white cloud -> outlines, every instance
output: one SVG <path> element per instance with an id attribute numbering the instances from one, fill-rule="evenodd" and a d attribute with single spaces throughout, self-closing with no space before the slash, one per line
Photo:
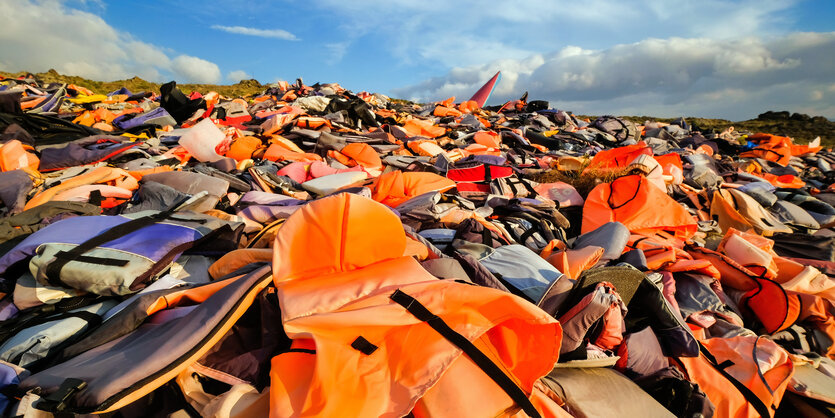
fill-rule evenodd
<path id="1" fill-rule="evenodd" d="M 173 77 L 180 81 L 191 81 L 220 80 L 219 70 L 215 64 L 195 57 L 180 56 L 173 59 L 160 47 L 137 40 L 131 34 L 118 31 L 107 23 L 98 15 L 70 7 L 64 1 L 56 0 L 29 1 L 25 0 L 0 0 L 0 9 L 12 11 L 13 18 L 5 19 L 0 28 L 0 69 L 8 71 L 25 71 L 41 72 L 52 68 L 64 74 L 77 75 L 97 80 L 108 80 L 123 79 L 138 76 L 151 81 L 163 81 Z M 32 35 L 32 28 L 37 28 L 37 35 Z"/>
<path id="2" fill-rule="evenodd" d="M 798 33 L 766 39 L 752 37 L 726 40 L 699 38 L 649 39 L 599 50 L 567 47 L 549 54 L 535 54 L 521 60 L 497 60 L 486 64 L 450 70 L 445 76 L 433 78 L 412 86 L 393 90 L 394 96 L 421 101 L 439 100 L 454 95 L 465 100 L 498 70 L 502 71 L 503 79 L 494 92 L 493 103 L 519 97 L 525 90 L 530 91 L 533 98 L 550 100 L 553 105 L 583 113 L 655 113 L 659 116 L 668 115 L 724 116 L 737 119 L 753 117 L 761 111 L 806 106 L 831 119 L 835 98 L 818 93 L 832 88 L 832 76 L 835 72 L 835 32 L 829 33 Z M 808 103 L 810 96 L 818 101 L 813 104 Z"/>
<path id="3" fill-rule="evenodd" d="M 331 43 L 325 44 L 325 49 L 328 53 L 328 57 L 326 61 L 332 64 L 336 64 L 342 60 L 347 52 L 350 46 L 350 42 L 344 41 L 343 42 Z"/>
<path id="4" fill-rule="evenodd" d="M 220 81 L 221 77 L 221 73 L 219 67 L 213 63 L 196 57 L 185 55 L 181 55 L 172 60 L 172 70 L 186 79 L 199 83 L 216 83 Z"/>
<path id="5" fill-rule="evenodd" d="M 385 40 L 382 46 L 404 66 L 465 67 L 478 65 L 498 59 L 520 59 L 537 53 L 574 45 L 587 49 L 597 49 L 611 46 L 611 38 L 623 43 L 633 43 L 649 38 L 690 38 L 737 39 L 752 36 L 781 35 L 789 14 L 785 12 L 801 0 L 705 0 L 696 2 L 691 0 L 587 0 L 582 4 L 563 1 L 519 0 L 500 2 L 485 2 L 481 0 L 425 0 L 418 2 L 410 0 L 313 0 L 314 4 L 339 16 L 345 41 L 352 41 L 369 36 Z"/>
<path id="6" fill-rule="evenodd" d="M 280 29 L 261 29 L 239 26 L 232 26 L 212 25 L 211 29 L 219 30 L 230 33 L 267 38 L 271 38 L 295 41 L 295 40 L 299 40 L 295 35 L 287 31 Z"/>
<path id="7" fill-rule="evenodd" d="M 810 100 L 814 101 L 818 101 L 823 99 L 824 98 L 824 94 L 822 91 L 818 90 L 814 90 L 812 91 L 811 91 L 809 96 Z"/>
<path id="8" fill-rule="evenodd" d="M 239 82 L 239 81 L 253 78 L 249 74 L 242 70 L 234 70 L 236 71 L 232 71 L 227 75 L 227 79 L 232 82 Z"/>

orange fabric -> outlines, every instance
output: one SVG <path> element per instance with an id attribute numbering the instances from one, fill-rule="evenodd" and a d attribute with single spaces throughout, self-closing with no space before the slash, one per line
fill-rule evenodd
<path id="1" fill-rule="evenodd" d="M 588 246 L 583 248 L 571 250 L 565 249 L 555 252 L 547 257 L 546 260 L 561 272 L 571 279 L 576 279 L 584 271 L 594 266 L 600 259 L 604 252 L 604 248 L 593 246 Z"/>
<path id="2" fill-rule="evenodd" d="M 295 90 L 291 90 L 287 92 L 281 97 L 280 101 L 288 102 L 295 101 L 298 97 L 298 96 L 295 92 Z"/>
<path id="3" fill-rule="evenodd" d="M 216 292 L 222 289 L 232 282 L 235 278 L 230 279 L 207 284 L 197 287 L 182 290 L 164 295 L 159 298 L 146 308 L 146 314 L 151 315 L 162 310 L 178 306 L 188 306 L 198 304 L 203 302 Z"/>
<path id="4" fill-rule="evenodd" d="M 382 260 L 402 257 L 406 247 L 406 237 L 399 219 L 391 210 L 380 211 L 376 203 L 368 199 L 355 199 L 354 195 L 340 194 L 335 196 L 318 200 L 307 205 L 297 211 L 285 222 L 277 236 L 275 247 L 276 261 L 274 265 L 277 286 L 280 285 L 279 277 L 290 280 L 296 277 L 312 277 L 359 269 Z M 346 210 L 361 212 L 366 211 L 379 215 L 378 220 L 367 217 L 356 218 L 350 224 L 343 217 Z M 372 241 L 367 238 L 372 231 L 380 240 Z M 316 234 L 310 233 L 318 230 L 324 231 Z M 351 245 L 340 247 L 348 241 Z M 310 253 L 312 248 L 316 249 L 315 253 Z"/>
<path id="5" fill-rule="evenodd" d="M 342 416 L 347 411 L 356 416 L 404 417 L 411 411 L 446 411 L 461 405 L 440 391 L 428 396 L 432 387 L 459 384 L 466 375 L 469 389 L 487 396 L 495 394 L 486 375 L 474 373 L 459 350 L 426 323 L 419 320 L 390 298 L 396 288 L 413 297 L 479 348 L 495 362 L 530 396 L 536 381 L 551 370 L 559 352 L 561 330 L 557 321 L 531 304 L 509 293 L 434 278 L 411 257 L 403 257 L 406 239 L 400 219 L 385 206 L 357 195 L 339 194 L 312 202 L 291 215 L 277 235 L 273 267 L 275 283 L 285 331 L 294 342 L 292 347 L 316 352 L 293 351 L 273 357 L 271 373 L 270 415 L 274 417 L 297 416 Z M 502 400 L 493 398 L 479 407 L 489 416 L 498 416 L 505 409 L 496 409 Z M 371 355 L 364 354 L 351 346 L 360 336 L 376 347 Z"/>
<path id="6" fill-rule="evenodd" d="M 739 231 L 730 227 L 717 249 L 717 250 L 725 254 L 735 261 L 754 273 L 769 279 L 773 279 L 777 277 L 778 268 L 773 256 L 776 255 L 772 250 L 773 246 L 773 241 L 767 238 L 754 234 Z"/>
<path id="7" fill-rule="evenodd" d="M 484 155 L 501 156 L 501 151 L 499 148 L 489 147 L 478 143 L 474 143 L 467 146 L 465 149 L 468 153 L 476 155 Z"/>
<path id="8" fill-rule="evenodd" d="M 20 104 L 22 110 L 27 110 L 35 107 L 45 100 L 46 100 L 47 96 L 41 96 L 25 100 L 22 100 Z"/>
<path id="9" fill-rule="evenodd" d="M 711 217 L 717 220 L 721 229 L 726 231 L 731 228 L 742 230 L 748 230 L 753 228 L 752 224 L 734 208 L 725 196 L 718 191 L 714 192 L 710 206 L 710 213 Z"/>
<path id="10" fill-rule="evenodd" d="M 794 292 L 790 292 L 774 281 L 764 278 L 721 253 L 715 252 L 705 248 L 689 247 L 688 251 L 696 259 L 709 261 L 720 272 L 722 285 L 726 287 L 747 292 L 743 297 L 744 302 L 763 325 L 768 333 L 774 333 L 791 326 L 798 318 L 801 305 Z"/>
<path id="11" fill-rule="evenodd" d="M 802 307 L 799 313 L 798 320 L 811 324 L 816 328 L 827 335 L 833 341 L 835 341 L 835 318 L 832 311 L 832 304 L 817 296 L 799 293 L 795 295 L 801 300 Z M 835 359 L 835 342 L 827 350 L 826 355 L 831 359 Z"/>
<path id="12" fill-rule="evenodd" d="M 68 86 L 67 84 L 67 89 L 74 90 L 84 95 L 90 96 L 94 95 L 94 92 L 84 87 L 78 86 L 74 84 L 69 84 Z"/>
<path id="13" fill-rule="evenodd" d="M 759 288 L 750 291 L 743 296 L 744 303 L 755 314 L 767 333 L 772 334 L 778 332 L 787 328 L 794 324 L 798 318 L 801 308 L 801 303 L 794 292 L 789 293 L 777 283 L 773 281 L 765 279 L 755 279 L 759 284 Z"/>
<path id="14" fill-rule="evenodd" d="M 92 125 L 93 128 L 108 132 L 113 132 L 115 129 L 109 124 L 105 122 L 98 122 Z"/>
<path id="15" fill-rule="evenodd" d="M 294 119 L 302 113 L 300 108 L 297 110 L 293 109 L 287 113 L 280 113 L 267 119 L 262 125 L 263 130 L 262 135 L 270 135 L 283 129 L 292 123 Z"/>
<path id="16" fill-rule="evenodd" d="M 623 223 L 632 233 L 651 235 L 659 231 L 667 231 L 679 238 L 690 239 L 697 231 L 696 219 L 688 211 L 660 189 L 652 185 L 645 177 L 638 175 L 629 175 L 617 179 L 610 183 L 604 183 L 597 186 L 590 192 L 585 202 L 583 210 L 582 233 L 590 232 L 608 222 L 615 221 Z"/>
<path id="17" fill-rule="evenodd" d="M 777 267 L 777 277 L 776 279 L 781 285 L 803 273 L 806 268 L 807 267 L 795 261 L 779 256 L 774 256 L 773 259 L 774 263 Z M 814 267 L 809 266 L 810 270 Z M 833 302 L 835 302 L 835 298 L 833 298 Z M 795 290 L 794 288 L 789 290 Z"/>
<path id="18" fill-rule="evenodd" d="M 721 275 L 718 271 L 709 261 L 705 260 L 678 259 L 670 264 L 666 265 L 663 269 L 670 272 L 694 272 L 718 279 Z"/>
<path id="19" fill-rule="evenodd" d="M 679 169 L 683 169 L 682 161 L 678 153 L 669 153 L 667 154 L 654 156 L 653 158 L 663 167 L 669 164 L 671 164 L 679 168 Z"/>
<path id="20" fill-rule="evenodd" d="M 474 134 L 473 140 L 478 144 L 488 147 L 497 148 L 501 148 L 501 138 L 499 134 L 495 132 L 491 131 L 479 131 Z"/>
<path id="21" fill-rule="evenodd" d="M 788 174 L 779 176 L 769 173 L 765 173 L 759 176 L 761 177 L 776 187 L 781 188 L 800 188 L 804 187 L 806 183 L 800 178 L 796 176 Z"/>
<path id="22" fill-rule="evenodd" d="M 436 140 L 413 140 L 408 142 L 408 148 L 413 152 L 419 155 L 424 156 L 434 156 L 438 154 L 444 153 L 444 150 L 441 148 Z"/>
<path id="23" fill-rule="evenodd" d="M 357 166 L 356 160 L 355 162 L 349 157 L 335 150 L 329 150 L 327 153 L 329 157 L 330 157 L 336 160 L 340 163 L 348 167 L 353 167 Z"/>
<path id="24" fill-rule="evenodd" d="M 243 249 L 237 249 L 227 253 L 211 265 L 208 270 L 209 275 L 216 280 L 238 269 L 251 263 L 260 262 L 272 262 L 273 252 L 272 248 L 245 248 Z"/>
<path id="25" fill-rule="evenodd" d="M 108 209 L 124 203 L 132 198 L 133 192 L 129 190 L 118 187 L 98 184 L 100 185 L 84 185 L 61 191 L 54 196 L 52 200 L 61 201 L 89 201 L 91 192 L 99 192 L 102 198 L 98 205 L 104 209 Z"/>
<path id="26" fill-rule="evenodd" d="M 95 117 L 91 111 L 86 111 L 79 115 L 72 121 L 73 123 L 85 126 L 91 126 L 97 122 Z"/>
<path id="27" fill-rule="evenodd" d="M 790 148 L 792 156 L 799 156 L 807 154 L 813 154 L 819 152 L 824 147 L 820 146 L 798 145 L 791 144 Z"/>
<path id="28" fill-rule="evenodd" d="M 776 411 L 794 371 L 793 365 L 787 352 L 769 340 L 751 336 L 740 336 L 732 338 L 710 338 L 702 342 L 719 363 L 730 360 L 730 365 L 724 370 L 751 390 L 767 406 L 773 406 L 772 411 Z M 742 394 L 702 356 L 691 358 L 679 358 L 690 380 L 697 383 L 714 405 L 716 417 L 755 418 L 760 416 Z M 752 357 L 756 343 L 757 354 L 762 364 Z M 762 372 L 765 382 L 759 377 L 758 368 Z"/>
<path id="29" fill-rule="evenodd" d="M 147 169 L 143 170 L 131 171 L 127 171 L 131 176 L 139 182 L 145 175 L 156 173 L 167 172 L 174 171 L 173 167 L 165 165 L 167 166 L 160 166 Z"/>
<path id="30" fill-rule="evenodd" d="M 737 290 L 748 291 L 757 288 L 757 282 L 754 280 L 755 274 L 723 254 L 701 247 L 688 247 L 688 252 L 696 259 L 709 261 L 719 272 L 722 285 Z"/>
<path id="31" fill-rule="evenodd" d="M 449 179 L 433 173 L 425 172 L 403 172 L 396 170 L 382 175 L 375 179 L 371 185 L 373 199 L 391 207 L 394 207 L 413 197 L 432 191 L 445 191 L 455 187 L 455 182 Z"/>
<path id="32" fill-rule="evenodd" d="M 791 138 L 762 133 L 758 133 L 748 137 L 749 141 L 757 142 L 757 146 L 752 150 L 741 153 L 739 156 L 745 158 L 760 158 L 777 163 L 783 166 L 787 166 L 792 156 L 792 143 Z"/>
<path id="33" fill-rule="evenodd" d="M 270 144 L 262 158 L 272 161 L 285 161 L 283 160 L 308 162 L 317 161 L 322 161 L 322 157 L 317 154 L 309 153 L 300 153 L 288 150 L 287 148 L 278 144 Z"/>
<path id="34" fill-rule="evenodd" d="M 347 165 L 352 166 L 357 164 L 365 168 L 372 169 L 382 169 L 383 165 L 378 153 L 369 145 L 364 143 L 349 143 L 339 151 L 340 153 L 350 158 L 352 163 Z"/>
<path id="35" fill-rule="evenodd" d="M 472 113 L 478 110 L 480 107 L 477 102 L 473 100 L 468 100 L 470 101 L 462 102 L 459 106 L 459 110 L 464 113 Z"/>
<path id="36" fill-rule="evenodd" d="M 0 170 L 5 172 L 19 169 L 23 169 L 32 172 L 37 172 L 40 160 L 34 153 L 28 152 L 20 141 L 16 140 L 10 140 L 0 146 Z"/>
<path id="37" fill-rule="evenodd" d="M 225 152 L 227 157 L 235 159 L 236 161 L 240 161 L 252 158 L 253 153 L 260 147 L 262 146 L 262 141 L 258 138 L 250 136 L 245 136 L 234 140 L 231 144 L 229 151 Z"/>
<path id="38" fill-rule="evenodd" d="M 269 143 L 279 145 L 291 151 L 299 153 L 304 153 L 304 151 L 297 145 L 293 142 L 286 138 L 280 135 L 272 135 L 270 138 Z"/>
<path id="39" fill-rule="evenodd" d="M 436 138 L 445 134 L 446 132 L 446 128 L 435 126 L 432 122 L 420 119 L 412 118 L 404 121 L 402 128 L 412 136 L 421 136 L 431 138 Z"/>
<path id="40" fill-rule="evenodd" d="M 325 127 L 332 127 L 329 120 L 318 117 L 303 116 L 296 119 L 295 124 L 297 126 L 308 129 L 317 129 Z"/>
<path id="41" fill-rule="evenodd" d="M 117 115 L 105 108 L 101 107 L 96 109 L 93 114 L 97 121 L 102 121 L 107 123 L 111 123 L 117 116 Z"/>
<path id="42" fill-rule="evenodd" d="M 452 161 L 457 161 L 471 155 L 468 151 L 459 148 L 455 148 L 455 149 L 445 152 L 445 155 Z"/>
<path id="43" fill-rule="evenodd" d="M 59 192 L 83 185 L 96 184 L 103 184 L 115 186 L 134 191 L 138 189 L 138 181 L 126 171 L 118 168 L 106 167 L 96 167 L 91 171 L 64 181 L 60 184 L 45 190 L 35 196 L 25 205 L 25 209 L 29 209 L 52 200 Z"/>
<path id="44" fill-rule="evenodd" d="M 697 153 L 705 154 L 709 156 L 713 156 L 714 152 L 712 148 L 705 144 L 703 144 L 696 149 Z"/>
<path id="45" fill-rule="evenodd" d="M 669 167 L 677 167 L 681 171 L 683 171 L 683 167 L 681 159 L 678 153 L 670 153 L 658 156 L 654 156 L 654 158 L 659 164 L 662 168 L 664 175 L 673 175 L 673 171 Z"/>
<path id="46" fill-rule="evenodd" d="M 783 232 L 792 233 L 791 229 L 783 224 L 770 213 L 763 208 L 759 203 L 750 196 L 738 190 L 725 188 L 714 191 L 711 206 L 711 217 L 717 220 L 722 230 L 726 231 L 732 228 L 745 231 L 752 229 L 758 234 L 769 236 L 777 232 Z"/>
<path id="47" fill-rule="evenodd" d="M 462 115 L 462 112 L 454 108 L 443 106 L 438 106 L 434 109 L 433 114 L 434 116 L 443 117 L 457 117 Z"/>
<path id="48" fill-rule="evenodd" d="M 601 151 L 594 156 L 586 169 L 587 171 L 598 170 L 612 170 L 625 168 L 636 158 L 641 155 L 653 156 L 652 149 L 646 145 L 647 144 L 642 141 L 634 145 L 630 145 Z"/>
<path id="49" fill-rule="evenodd" d="M 409 257 L 414 257 L 418 260 L 422 261 L 431 258 L 429 249 L 427 246 L 420 242 L 410 238 L 407 238 L 406 243 L 406 248 L 403 255 Z"/>

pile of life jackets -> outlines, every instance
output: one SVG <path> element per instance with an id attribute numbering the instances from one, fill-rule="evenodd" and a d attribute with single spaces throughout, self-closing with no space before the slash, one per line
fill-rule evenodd
<path id="1" fill-rule="evenodd" d="M 297 416 L 472 417 L 668 416 L 687 417 L 833 416 L 835 405 L 835 154 L 816 141 L 801 145 L 788 136 L 700 130 L 684 121 L 635 123 L 608 115 L 589 121 L 525 97 L 498 107 L 484 106 L 495 78 L 469 100 L 413 104 L 366 92 L 354 93 L 334 84 L 274 83 L 255 96 L 225 97 L 215 92 L 182 92 L 173 81 L 152 92 L 116 91 L 100 95 L 81 86 L 41 83 L 33 79 L 0 79 L 0 416 L 118 416 L 293 417 Z"/>

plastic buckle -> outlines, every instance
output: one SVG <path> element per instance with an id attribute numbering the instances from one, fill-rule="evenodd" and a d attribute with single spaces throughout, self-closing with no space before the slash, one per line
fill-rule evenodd
<path id="1" fill-rule="evenodd" d="M 65 411 L 68 407 L 67 402 L 78 392 L 86 388 L 88 383 L 78 378 L 69 378 L 64 380 L 58 389 L 54 392 L 41 400 L 36 406 L 37 409 L 53 413 Z"/>

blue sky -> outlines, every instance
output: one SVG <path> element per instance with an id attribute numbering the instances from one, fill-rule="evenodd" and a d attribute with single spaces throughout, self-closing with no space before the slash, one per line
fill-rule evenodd
<path id="1" fill-rule="evenodd" d="M 684 115 L 748 119 L 766 110 L 787 110 L 835 117 L 835 0 L 589 0 L 582 2 L 530 0 L 500 1 L 309 0 L 215 1 L 0 0 L 0 7 L 16 16 L 0 28 L 0 70 L 44 71 L 48 69 L 103 80 L 123 79 L 135 75 L 156 81 L 231 83 L 243 78 L 255 78 L 264 83 L 301 77 L 307 82 L 337 82 L 354 91 L 366 90 L 425 102 L 455 96 L 464 100 L 499 69 L 504 76 L 491 101 L 495 104 L 530 91 L 531 98 L 550 100 L 553 106 L 585 114 L 641 114 L 661 116 Z"/>

